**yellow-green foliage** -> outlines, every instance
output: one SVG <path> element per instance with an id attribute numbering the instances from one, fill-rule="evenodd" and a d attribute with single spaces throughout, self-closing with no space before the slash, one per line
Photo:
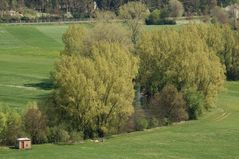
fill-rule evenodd
<path id="1" fill-rule="evenodd" d="M 136 76 L 138 69 L 138 60 L 129 50 L 129 48 L 124 45 L 127 40 L 124 34 L 120 35 L 112 32 L 107 32 L 103 26 L 98 26 L 83 39 L 86 45 L 79 46 L 78 52 L 70 52 L 64 51 L 67 56 L 63 56 L 61 60 L 57 63 L 54 78 L 56 85 L 58 86 L 54 93 L 54 110 L 60 114 L 62 119 L 72 126 L 73 129 L 81 130 L 85 131 L 89 129 L 97 130 L 106 131 L 106 128 L 112 132 L 121 127 L 121 126 L 127 118 L 133 112 L 134 86 L 132 79 Z M 81 45 L 81 36 L 77 40 Z M 81 33 L 74 30 L 72 33 Z M 115 27 L 117 26 L 113 25 L 111 26 Z M 68 40 L 71 36 L 70 34 Z"/>
<path id="2" fill-rule="evenodd" d="M 87 29 L 79 25 L 73 25 L 69 27 L 69 28 L 63 36 L 63 41 L 65 45 L 65 48 L 62 54 L 69 55 L 77 54 L 80 55 L 84 55 L 88 54 L 90 48 L 96 43 L 100 41 L 100 42 L 113 43 L 117 43 L 126 48 L 131 47 L 132 47 L 132 43 L 130 37 L 130 32 L 126 30 L 127 29 L 123 27 L 119 24 L 113 23 L 97 23 L 90 31 Z"/>
<path id="3" fill-rule="evenodd" d="M 209 49 L 215 53 L 220 59 L 221 63 L 225 66 L 227 78 L 230 80 L 234 80 L 239 79 L 239 76 L 237 72 L 239 72 L 239 58 L 236 58 L 239 56 L 239 52 L 237 49 L 239 46 L 239 36 L 237 32 L 231 29 L 231 27 L 227 25 L 208 25 L 202 24 L 196 26 L 192 25 L 188 26 L 188 31 L 192 31 L 196 34 L 200 36 L 206 43 L 207 44 Z"/>
<path id="4" fill-rule="evenodd" d="M 72 55 L 73 54 L 79 54 L 79 52 L 81 52 L 84 46 L 84 42 L 83 40 L 86 35 L 88 30 L 83 27 L 79 25 L 71 25 L 68 30 L 64 33 L 63 37 L 63 41 L 65 45 L 65 48 L 62 54 Z"/>
<path id="5" fill-rule="evenodd" d="M 210 50 L 205 42 L 197 33 L 197 28 L 192 26 L 185 26 L 178 30 L 172 29 L 168 29 L 160 30 L 149 32 L 145 32 L 141 37 L 137 46 L 139 55 L 141 60 L 140 65 L 140 79 L 144 88 L 152 93 L 159 91 L 167 84 L 172 84 L 176 86 L 180 90 L 184 90 L 190 88 L 194 88 L 199 91 L 203 92 L 206 98 L 207 106 L 212 105 L 219 90 L 223 87 L 224 79 L 224 70 L 220 60 L 212 50 Z"/>
<path id="6" fill-rule="evenodd" d="M 131 38 L 134 43 L 136 43 L 137 40 L 142 28 L 142 24 L 144 23 L 145 18 L 149 15 L 149 11 L 146 5 L 140 2 L 127 2 L 129 3 L 125 4 L 119 8 L 119 13 L 120 17 L 122 17 L 127 23 L 131 32 L 132 33 Z"/>

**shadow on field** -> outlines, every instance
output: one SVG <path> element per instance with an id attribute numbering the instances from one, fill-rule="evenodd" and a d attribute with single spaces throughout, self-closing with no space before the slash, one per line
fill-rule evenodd
<path id="1" fill-rule="evenodd" d="M 9 149 L 19 149 L 15 146 L 9 146 Z"/>
<path id="2" fill-rule="evenodd" d="M 25 87 L 31 87 L 44 90 L 50 90 L 54 88 L 54 85 L 52 81 L 48 79 L 47 80 L 43 80 L 43 81 L 38 83 L 34 83 L 24 84 Z"/>

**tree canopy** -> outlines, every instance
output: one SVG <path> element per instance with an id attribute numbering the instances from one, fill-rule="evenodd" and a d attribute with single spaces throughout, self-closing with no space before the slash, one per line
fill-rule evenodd
<path id="1" fill-rule="evenodd" d="M 121 44 L 121 35 L 117 40 L 114 34 L 106 35 L 105 40 L 99 41 L 96 38 L 104 38 L 100 36 L 102 32 L 107 32 L 107 28 L 102 28 L 99 30 L 92 30 L 92 34 L 89 34 L 89 38 L 93 40 L 84 48 L 80 47 L 77 55 L 69 53 L 65 49 L 65 54 L 60 61 L 57 63 L 55 72 L 53 78 L 57 87 L 52 98 L 52 108 L 57 114 L 61 116 L 60 121 L 65 123 L 71 129 L 85 132 L 85 135 L 90 135 L 94 132 L 100 135 L 109 131 L 113 133 L 118 132 L 124 123 L 123 121 L 127 120 L 127 117 L 133 113 L 133 108 L 132 104 L 134 99 L 134 83 L 132 82 L 136 75 L 138 70 L 138 60 L 130 51 L 129 47 L 126 47 Z M 76 27 L 72 27 L 68 30 L 77 29 L 80 29 Z M 79 40 L 83 40 L 79 35 Z"/>
<path id="2" fill-rule="evenodd" d="M 190 88 L 194 88 L 204 94 L 206 100 L 207 106 L 211 106 L 215 100 L 216 95 L 223 86 L 225 76 L 224 75 L 224 68 L 215 52 L 211 51 L 208 47 L 205 41 L 201 39 L 196 30 L 196 26 L 191 25 L 180 28 L 179 30 L 171 29 L 156 30 L 151 32 L 145 32 L 141 37 L 138 43 L 138 53 L 140 57 L 140 63 L 139 78 L 145 93 L 149 97 L 163 89 L 165 85 L 172 84 L 180 91 L 182 91 Z"/>

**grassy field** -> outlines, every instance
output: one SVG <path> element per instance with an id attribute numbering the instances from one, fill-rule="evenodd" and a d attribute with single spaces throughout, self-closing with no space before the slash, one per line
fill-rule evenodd
<path id="1" fill-rule="evenodd" d="M 217 104 L 218 108 L 206 114 L 199 121 L 192 121 L 181 124 L 139 132 L 119 135 L 106 140 L 104 143 L 93 143 L 87 140 L 85 143 L 76 145 L 53 145 L 49 144 L 43 145 L 34 145 L 32 150 L 22 151 L 5 148 L 0 148 L 0 159 L 49 159 L 53 158 L 64 159 L 92 159 L 106 159 L 110 158 L 119 159 L 159 159 L 239 159 L 239 125 L 239 82 L 229 82 L 225 85 L 227 89 L 219 96 Z M 61 41 L 61 36 L 68 26 L 66 25 L 43 25 L 41 26 L 36 25 L 32 26 L 0 26 L 0 102 L 16 108 L 23 109 L 27 102 L 37 100 L 43 96 L 50 92 L 44 87 L 56 60 L 59 55 L 59 51 L 63 49 L 63 45 Z M 155 26 L 148 28 L 150 29 L 155 28 Z"/>
<path id="2" fill-rule="evenodd" d="M 59 51 L 63 49 L 63 44 L 61 39 L 62 35 L 68 27 L 67 25 L 43 25 L 41 26 L 0 26 L 0 94 L 0 102 L 7 105 L 21 109 L 27 102 L 31 101 L 36 100 L 48 93 L 48 90 L 44 89 L 44 85 L 49 77 L 49 73 L 52 69 L 56 60 L 59 55 Z"/>

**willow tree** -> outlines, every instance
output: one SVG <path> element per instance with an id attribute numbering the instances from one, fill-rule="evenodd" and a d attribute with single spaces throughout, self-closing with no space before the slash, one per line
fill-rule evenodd
<path id="1" fill-rule="evenodd" d="M 84 45 L 85 48 L 80 47 L 78 54 L 72 54 L 67 52 L 57 64 L 53 78 L 57 87 L 52 98 L 52 105 L 53 111 L 57 114 L 60 121 L 67 124 L 69 128 L 79 131 L 84 131 L 86 135 L 90 135 L 89 133 L 97 132 L 99 136 L 105 133 L 117 133 L 127 119 L 133 112 L 133 108 L 132 104 L 134 99 L 134 84 L 132 81 L 135 77 L 138 70 L 138 59 L 130 52 L 129 48 L 124 46 L 118 42 L 109 40 L 116 37 L 109 38 L 102 41 L 96 41 L 92 36 L 100 33 L 93 34 L 95 30 L 84 39 L 80 39 L 87 41 L 89 37 L 93 39 L 90 43 L 88 40 L 88 45 Z M 102 30 L 97 30 L 97 32 L 107 32 L 106 27 Z"/>
<path id="2" fill-rule="evenodd" d="M 238 50 L 239 44 L 238 38 L 239 40 L 239 35 L 237 31 L 232 30 L 230 26 L 226 25 L 197 25 L 197 27 L 193 26 L 188 26 L 188 31 L 194 32 L 200 36 L 206 43 L 207 44 L 209 49 L 217 55 L 220 59 L 221 63 L 225 66 L 226 70 L 226 75 L 229 80 L 234 80 L 239 79 L 238 72 L 239 64 L 239 60 L 238 58 L 239 54 Z"/>
<path id="3" fill-rule="evenodd" d="M 140 32 L 142 28 L 142 24 L 144 23 L 145 19 L 149 13 L 149 11 L 147 7 L 144 3 L 138 2 L 129 2 L 126 4 L 122 5 L 119 9 L 119 14 L 127 23 L 132 33 L 132 40 L 135 44 L 137 40 Z"/>
<path id="4" fill-rule="evenodd" d="M 201 39 L 199 35 L 192 31 L 191 32 L 187 26 L 178 30 L 172 29 L 166 29 L 155 31 L 149 32 L 145 32 L 141 37 L 137 46 L 140 59 L 140 73 L 139 77 L 141 81 L 141 83 L 145 90 L 145 92 L 149 97 L 158 92 L 161 91 L 164 86 L 170 84 L 174 85 L 179 91 L 182 91 L 193 88 L 203 93 L 206 99 L 207 107 L 212 105 L 219 90 L 223 87 L 224 77 L 224 71 L 223 66 L 220 62 L 220 60 L 214 52 L 210 50 L 204 40 Z"/>

